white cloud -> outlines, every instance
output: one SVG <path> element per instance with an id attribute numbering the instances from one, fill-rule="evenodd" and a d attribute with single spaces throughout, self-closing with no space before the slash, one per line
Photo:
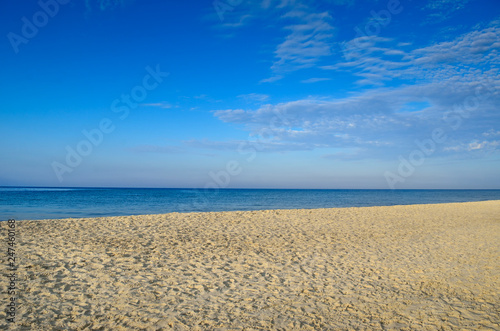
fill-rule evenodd
<path id="1" fill-rule="evenodd" d="M 88 12 L 91 12 L 94 8 L 98 9 L 102 11 L 115 9 L 115 8 L 119 7 L 123 7 L 129 5 L 135 1 L 133 0 L 93 0 L 95 1 L 89 0 L 85 0 L 85 5 L 87 9 Z"/>
<path id="2" fill-rule="evenodd" d="M 176 153 L 180 153 L 183 151 L 180 147 L 176 146 L 167 146 L 147 145 L 138 145 L 140 146 L 135 146 L 129 149 L 133 152 L 136 153 L 164 153 L 169 154 Z"/>
<path id="3" fill-rule="evenodd" d="M 262 83 L 271 83 L 282 79 L 286 73 L 316 66 L 321 59 L 331 56 L 335 29 L 332 23 L 333 19 L 327 11 L 318 11 L 312 8 L 318 4 L 312 1 L 282 0 L 265 0 L 258 2 L 243 2 L 232 7 L 224 13 L 229 16 L 222 24 L 218 21 L 215 27 L 222 28 L 240 28 L 265 17 L 269 20 L 278 20 L 286 24 L 283 29 L 286 33 L 285 37 L 275 48 L 273 62 L 271 66 L 271 76 L 260 81 Z M 351 0 L 335 0 L 338 5 L 351 5 Z M 229 37 L 236 36 L 230 32 Z"/>
<path id="4" fill-rule="evenodd" d="M 301 83 L 314 83 L 324 81 L 328 81 L 332 79 L 330 78 L 311 78 L 303 80 L 302 79 Z"/>
<path id="5" fill-rule="evenodd" d="M 473 31 L 459 37 L 452 41 L 443 42 L 421 48 L 408 51 L 392 46 L 393 40 L 376 36 L 356 38 L 342 45 L 347 62 L 321 67 L 326 70 L 347 70 L 362 78 L 357 83 L 364 85 L 384 85 L 385 81 L 396 79 L 406 79 L 428 81 L 441 81 L 460 76 L 460 80 L 474 82 L 479 79 L 483 80 L 487 77 L 492 80 L 500 74 L 500 28 L 497 24 L 481 30 Z"/>
<path id="6" fill-rule="evenodd" d="M 249 101 L 254 101 L 261 102 L 265 101 L 269 99 L 269 95 L 256 93 L 250 93 L 248 94 L 238 95 L 238 99 L 239 98 Z"/>
<path id="7" fill-rule="evenodd" d="M 444 9 L 448 9 L 451 7 L 457 9 L 461 9 L 465 7 L 465 5 L 471 0 L 430 0 L 424 8 L 429 9 L 435 9 L 439 10 Z"/>
<path id="8" fill-rule="evenodd" d="M 439 23 L 448 19 L 453 15 L 456 11 L 464 9 L 467 4 L 471 0 L 431 0 L 421 9 L 432 12 L 427 13 L 427 19 L 424 23 L 430 23 L 434 24 Z"/>
<path id="9" fill-rule="evenodd" d="M 355 148 L 358 153 L 376 154 L 373 150 L 384 151 L 383 155 L 414 148 L 415 140 L 423 140 L 429 138 L 433 129 L 440 128 L 446 131 L 450 142 L 468 143 L 477 136 L 491 129 L 494 123 L 500 123 L 500 114 L 497 110 L 497 106 L 500 102 L 500 94 L 498 89 L 490 85 L 484 86 L 479 83 L 457 82 L 452 80 L 395 88 L 380 88 L 339 99 L 305 99 L 276 104 L 268 104 L 253 110 L 234 109 L 220 110 L 214 113 L 216 117 L 225 122 L 243 124 L 251 135 L 257 136 L 263 132 L 269 135 L 272 142 L 286 144 L 303 144 L 311 149 L 324 148 Z M 415 103 L 427 105 L 414 111 L 408 111 L 408 106 Z M 452 147 L 447 143 L 442 145 L 452 151 Z"/>
<path id="10" fill-rule="evenodd" d="M 493 129 L 492 129 L 488 131 L 483 133 L 483 136 L 489 137 L 490 136 L 500 136 L 500 131 L 497 131 Z"/>
<path id="11" fill-rule="evenodd" d="M 473 152 L 479 150 L 497 148 L 498 140 L 486 140 L 477 138 L 495 134 L 500 118 L 498 107 L 500 103 L 500 22 L 492 22 L 489 26 L 466 33 L 450 41 L 440 42 L 417 48 L 412 44 L 378 36 L 358 37 L 342 45 L 347 62 L 325 65 L 322 60 L 332 55 L 331 45 L 334 31 L 329 13 L 313 13 L 304 6 L 289 10 L 283 19 L 289 19 L 294 23 L 286 27 L 289 33 L 275 51 L 276 59 L 272 67 L 273 76 L 262 81 L 271 82 L 283 78 L 287 72 L 314 67 L 325 70 L 346 71 L 359 77 L 358 84 L 371 89 L 341 98 L 317 97 L 261 106 L 251 110 L 235 109 L 225 109 L 214 112 L 215 116 L 224 122 L 244 124 L 250 135 L 257 136 L 262 132 L 270 133 L 269 143 L 278 144 L 283 151 L 288 147 L 293 151 L 296 146 L 313 149 L 322 148 L 339 148 L 339 152 L 328 156 L 341 155 L 352 157 L 362 154 L 373 156 L 403 153 L 415 148 L 415 141 L 430 138 L 433 129 L 439 128 L 446 131 L 447 140 L 440 147 L 436 155 L 445 151 Z M 425 103 L 427 107 L 409 112 L 408 104 Z M 301 82 L 310 84 L 324 79 L 312 77 Z M 399 83 L 399 87 L 386 88 L 388 81 Z M 433 6 L 439 6 L 435 1 Z"/>
<path id="12" fill-rule="evenodd" d="M 250 148 L 260 152 L 276 152 L 299 151 L 311 150 L 315 147 L 305 143 L 285 142 L 272 141 L 267 139 L 251 139 L 251 137 L 247 140 L 218 141 L 200 140 L 195 139 L 183 142 L 187 147 L 224 151 L 234 152 L 247 150 Z"/>
<path id="13" fill-rule="evenodd" d="M 248 14 L 238 17 L 240 18 L 235 22 L 227 22 L 222 24 L 222 27 L 230 28 L 234 28 L 241 27 L 245 25 L 251 20 L 253 16 Z"/>
<path id="14" fill-rule="evenodd" d="M 259 82 L 262 83 L 270 83 L 280 80 L 284 78 L 282 75 L 275 75 L 268 78 L 264 79 L 263 79 Z"/>
<path id="15" fill-rule="evenodd" d="M 141 106 L 151 107 L 155 107 L 160 108 L 169 109 L 173 107 L 170 103 L 163 102 L 159 102 L 157 103 L 151 103 L 141 104 Z"/>
<path id="16" fill-rule="evenodd" d="M 457 152 L 468 152 L 485 151 L 490 152 L 497 151 L 500 145 L 500 141 L 496 140 L 491 140 L 489 141 L 485 140 L 481 141 L 477 140 L 474 140 L 468 143 L 461 143 L 457 145 L 447 147 L 443 150 Z"/>
<path id="17" fill-rule="evenodd" d="M 332 18 L 328 13 L 312 13 L 308 8 L 292 9 L 281 19 L 290 19 L 296 22 L 284 28 L 290 32 L 282 43 L 278 45 L 275 51 L 276 60 L 273 64 L 271 68 L 273 72 L 278 73 L 293 71 L 314 66 L 322 58 L 332 55 L 333 35 L 334 28 L 331 24 Z"/>
<path id="18" fill-rule="evenodd" d="M 468 150 L 470 151 L 472 150 L 487 149 L 495 149 L 500 145 L 500 141 L 483 141 L 481 142 L 477 141 L 473 141 L 475 142 L 471 142 L 468 146 Z"/>

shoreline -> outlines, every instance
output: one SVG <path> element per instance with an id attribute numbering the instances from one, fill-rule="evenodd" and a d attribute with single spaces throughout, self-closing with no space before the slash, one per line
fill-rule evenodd
<path id="1" fill-rule="evenodd" d="M 500 268 L 499 264 L 500 200 L 475 202 L 342 208 L 180 213 L 25 221 L 18 221 L 18 307 L 15 324 L 18 328 L 47 329 L 99 328 L 121 330 L 136 328 L 151 330 L 226 329 L 236 330 L 305 329 L 449 329 L 498 329 L 500 325 Z M 1 302 L 7 302 L 6 282 L 0 282 Z M 2 309 L 0 326 L 6 326 L 5 313 Z M 6 222 L 0 222 L 1 233 L 7 232 Z"/>
<path id="2" fill-rule="evenodd" d="M 132 214 L 122 215 L 106 216 L 84 217 L 47 218 L 43 219 L 14 219 L 18 222 L 54 221 L 71 220 L 78 220 L 83 221 L 89 219 L 121 218 L 123 217 L 162 216 L 172 214 L 178 214 L 182 215 L 191 214 L 228 213 L 264 212 L 281 211 L 324 210 L 346 209 L 355 208 L 361 208 L 359 209 L 368 208 L 393 207 L 424 206 L 434 206 L 454 204 L 462 204 L 488 202 L 500 202 L 500 200 L 494 199 L 490 200 L 471 201 L 461 202 L 445 202 L 437 203 L 407 204 L 389 205 L 367 206 L 343 207 L 310 208 L 301 208 L 279 209 L 267 209 L 245 210 L 210 211 L 198 211 L 176 212 L 157 213 L 149 214 Z"/>
<path id="3" fill-rule="evenodd" d="M 289 209 L 299 209 L 338 208 L 422 204 L 467 202 L 493 200 L 500 200 L 500 190 L 441 190 L 373 190 L 365 189 L 351 190 L 257 189 L 224 189 L 209 191 L 178 189 L 113 189 L 74 189 L 52 192 L 53 189 L 26 189 L 1 191 L 3 201 L 0 205 L 0 217 L 21 220 L 109 217 L 137 215 L 163 214 L 174 212 L 210 212 Z"/>

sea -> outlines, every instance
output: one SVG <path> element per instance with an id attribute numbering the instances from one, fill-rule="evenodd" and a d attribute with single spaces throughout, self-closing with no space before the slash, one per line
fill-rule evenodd
<path id="1" fill-rule="evenodd" d="M 379 190 L 345 189 L 223 189 L 218 190 L 149 188 L 60 188 L 30 187 L 0 187 L 0 220 L 14 219 L 19 220 L 31 220 L 100 217 L 128 215 L 157 214 L 176 212 L 197 212 L 240 211 L 278 209 L 302 209 L 379 206 L 444 203 L 492 200 L 500 200 L 500 190 Z"/>

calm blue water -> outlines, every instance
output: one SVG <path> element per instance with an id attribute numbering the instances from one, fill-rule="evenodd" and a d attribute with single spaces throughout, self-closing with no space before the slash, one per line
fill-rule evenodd
<path id="1" fill-rule="evenodd" d="M 155 214 L 173 212 L 223 211 L 242 210 L 288 209 L 401 205 L 494 200 L 500 200 L 500 190 L 297 190 L 225 189 L 217 191 L 209 191 L 192 189 L 88 188 L 20 188 L 0 187 L 0 220 L 14 219 L 19 220 L 28 219 L 75 218 L 142 214 Z"/>

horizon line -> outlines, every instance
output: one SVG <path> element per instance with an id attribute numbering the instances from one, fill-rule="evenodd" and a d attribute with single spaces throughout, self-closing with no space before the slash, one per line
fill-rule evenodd
<path id="1" fill-rule="evenodd" d="M 58 189 L 161 189 L 184 190 L 208 190 L 212 191 L 217 190 L 373 190 L 396 191 L 421 190 L 500 190 L 500 188 L 398 188 L 394 189 L 388 188 L 254 188 L 248 187 L 236 188 L 232 187 L 220 188 L 204 188 L 182 187 L 123 187 L 101 186 L 31 186 L 9 185 L 0 185 L 0 188 L 35 188 Z"/>

